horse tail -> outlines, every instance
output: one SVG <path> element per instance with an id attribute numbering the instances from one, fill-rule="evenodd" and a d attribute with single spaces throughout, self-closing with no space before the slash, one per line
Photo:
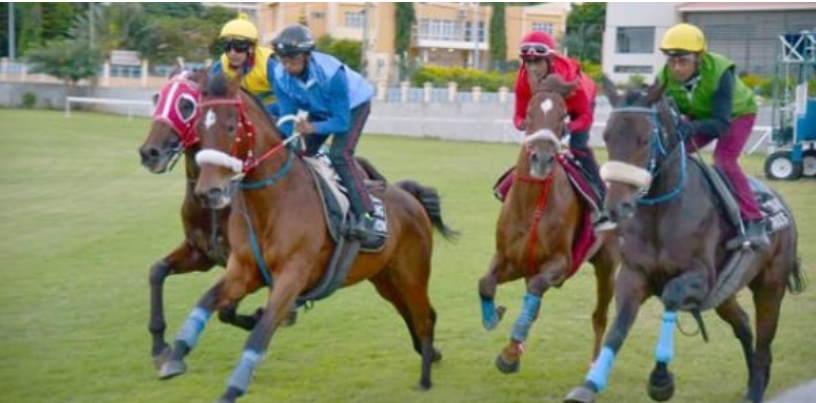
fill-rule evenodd
<path id="1" fill-rule="evenodd" d="M 387 183 L 386 177 L 378 171 L 370 161 L 364 157 L 356 156 L 357 163 L 363 171 L 369 180 L 379 181 Z"/>
<path id="2" fill-rule="evenodd" d="M 787 280 L 787 289 L 794 295 L 801 294 L 805 289 L 807 285 L 807 281 L 801 267 L 801 258 L 798 254 L 798 226 L 791 213 L 792 211 L 787 203 L 776 190 L 771 189 L 771 192 L 783 206 L 789 214 L 791 218 L 791 226 L 790 230 L 792 235 L 791 237 L 792 241 L 792 260 L 789 265 L 791 265 Z"/>
<path id="3" fill-rule="evenodd" d="M 422 205 L 425 211 L 429 217 L 434 228 L 441 233 L 444 238 L 448 240 L 455 240 L 460 234 L 460 232 L 449 227 L 445 224 L 442 218 L 440 197 L 436 189 L 424 186 L 413 180 L 403 180 L 394 184 L 401 188 L 416 198 Z"/>

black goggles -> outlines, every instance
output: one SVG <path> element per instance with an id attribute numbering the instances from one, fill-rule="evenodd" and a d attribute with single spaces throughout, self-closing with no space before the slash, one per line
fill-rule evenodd
<path id="1" fill-rule="evenodd" d="M 223 42 L 224 52 L 229 52 L 231 49 L 237 52 L 241 53 L 248 52 L 251 47 L 252 47 L 252 43 L 244 40 L 240 40 L 230 39 L 232 40 L 227 40 Z"/>
<path id="2" fill-rule="evenodd" d="M 533 43 L 529 43 L 525 44 L 522 44 L 520 48 L 520 56 L 523 58 L 528 58 L 543 57 L 553 53 L 553 50 L 547 46 L 543 44 Z"/>

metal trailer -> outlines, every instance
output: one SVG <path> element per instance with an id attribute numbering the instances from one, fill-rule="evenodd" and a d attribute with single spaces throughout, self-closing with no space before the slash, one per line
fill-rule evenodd
<path id="1" fill-rule="evenodd" d="M 782 46 L 782 53 L 776 65 L 773 89 L 772 132 L 764 169 L 768 179 L 795 180 L 801 177 L 816 178 L 816 97 L 814 97 L 816 82 L 816 31 L 803 31 L 798 33 L 780 35 Z"/>

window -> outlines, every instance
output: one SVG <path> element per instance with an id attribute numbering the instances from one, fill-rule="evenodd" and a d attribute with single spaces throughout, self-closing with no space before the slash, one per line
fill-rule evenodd
<path id="1" fill-rule="evenodd" d="M 419 25 L 419 38 L 429 40 L 461 41 L 463 37 L 463 26 L 461 23 L 451 20 L 429 19 L 421 19 Z"/>
<path id="2" fill-rule="evenodd" d="M 613 67 L 615 73 L 619 73 L 642 74 L 652 74 L 653 70 L 653 66 L 644 66 L 622 65 L 617 65 Z"/>
<path id="3" fill-rule="evenodd" d="M 344 23 L 345 27 L 352 28 L 363 28 L 364 22 L 365 20 L 363 12 L 345 12 L 345 19 Z"/>
<path id="4" fill-rule="evenodd" d="M 465 21 L 465 41 L 469 42 L 473 42 L 472 32 L 471 32 L 473 24 L 469 21 Z M 485 42 L 485 23 L 480 20 L 478 27 L 478 42 Z"/>
<path id="5" fill-rule="evenodd" d="M 539 22 L 533 22 L 532 25 L 532 31 L 539 31 L 544 32 L 550 35 L 553 35 L 553 24 L 549 23 Z"/>
<path id="6" fill-rule="evenodd" d="M 616 53 L 631 53 L 650 54 L 654 52 L 655 46 L 655 31 L 654 27 L 621 27 L 617 28 L 616 49 Z"/>

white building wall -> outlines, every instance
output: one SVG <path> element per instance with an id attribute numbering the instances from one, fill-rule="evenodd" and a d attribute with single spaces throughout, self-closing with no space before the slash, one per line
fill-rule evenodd
<path id="1" fill-rule="evenodd" d="M 656 3 L 608 2 L 606 11 L 605 30 L 603 38 L 602 63 L 603 72 L 616 83 L 627 83 L 631 74 L 627 73 L 615 73 L 615 66 L 652 66 L 652 74 L 640 74 L 647 77 L 647 83 L 651 83 L 666 60 L 659 51 L 659 45 L 663 35 L 666 30 L 680 21 L 680 17 L 676 11 L 676 6 L 683 3 L 676 2 Z M 654 48 L 652 53 L 633 54 L 623 53 L 616 53 L 617 30 L 621 27 L 655 27 L 654 40 Z"/>

